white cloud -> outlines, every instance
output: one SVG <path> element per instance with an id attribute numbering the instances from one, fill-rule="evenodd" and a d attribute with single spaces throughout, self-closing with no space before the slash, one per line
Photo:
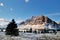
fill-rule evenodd
<path id="1" fill-rule="evenodd" d="M 8 24 L 10 22 L 5 19 L 4 18 L 0 18 L 0 26 L 3 26 Z"/>
<path id="2" fill-rule="evenodd" d="M 21 20 L 16 20 L 16 23 L 20 23 L 21 22 L 25 20 L 23 20 L 19 19 Z"/>
<path id="3" fill-rule="evenodd" d="M 4 5 L 4 3 L 0 3 L 0 6 L 3 7 Z"/>
<path id="4" fill-rule="evenodd" d="M 30 0 L 25 0 L 26 3 L 30 2 L 28 1 Z"/>
<path id="5" fill-rule="evenodd" d="M 0 21 L 5 21 L 5 19 L 4 18 L 0 18 Z"/>

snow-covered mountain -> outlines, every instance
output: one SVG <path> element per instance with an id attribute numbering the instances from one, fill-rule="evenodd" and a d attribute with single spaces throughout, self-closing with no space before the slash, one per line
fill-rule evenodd
<path id="1" fill-rule="evenodd" d="M 37 29 L 59 29 L 59 27 L 57 23 L 49 18 L 45 16 L 32 16 L 31 18 L 26 20 L 26 21 L 21 22 L 19 26 L 20 29 L 28 29 L 26 28 L 30 29 L 28 28 Z"/>

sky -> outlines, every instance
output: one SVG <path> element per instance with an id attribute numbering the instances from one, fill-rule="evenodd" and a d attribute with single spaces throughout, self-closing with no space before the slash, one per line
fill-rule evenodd
<path id="1" fill-rule="evenodd" d="M 33 16 L 38 16 L 43 15 L 48 17 L 54 21 L 59 22 L 60 22 L 60 0 L 0 0 L 0 18 L 3 19 L 9 20 L 14 19 L 18 21 L 16 22 L 20 22 L 20 21 L 28 19 L 32 17 Z"/>

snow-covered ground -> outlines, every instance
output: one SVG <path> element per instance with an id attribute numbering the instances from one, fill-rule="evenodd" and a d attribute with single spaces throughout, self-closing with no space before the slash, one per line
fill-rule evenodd
<path id="1" fill-rule="evenodd" d="M 18 33 L 21 35 L 14 37 L 16 36 L 12 36 L 12 37 L 8 35 L 7 34 L 6 36 L 4 32 L 0 32 L 0 40 L 60 40 L 60 32 L 56 33 L 58 34 L 51 33 L 53 34 L 50 33 L 40 34 L 28 33 Z"/>

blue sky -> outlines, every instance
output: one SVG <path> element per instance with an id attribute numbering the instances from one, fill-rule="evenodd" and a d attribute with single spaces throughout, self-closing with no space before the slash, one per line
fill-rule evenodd
<path id="1" fill-rule="evenodd" d="M 55 21 L 60 21 L 60 0 L 0 0 L 0 18 L 3 18 L 9 20 L 13 18 L 17 20 L 24 20 L 30 18 L 32 17 L 30 16 L 36 16 L 43 15 L 47 16 L 51 19 Z"/>

